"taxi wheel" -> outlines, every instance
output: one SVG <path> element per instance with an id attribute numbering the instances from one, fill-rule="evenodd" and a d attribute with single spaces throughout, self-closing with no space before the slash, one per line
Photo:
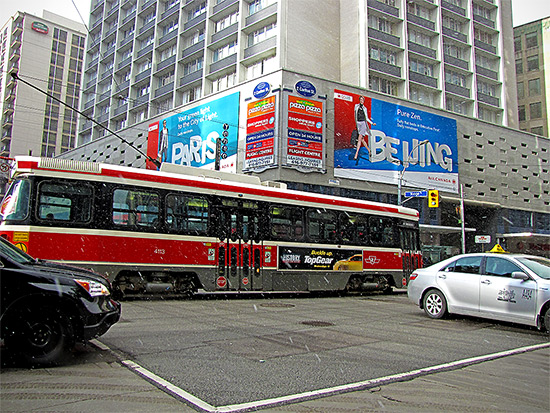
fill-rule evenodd
<path id="1" fill-rule="evenodd" d="M 543 322 L 544 326 L 543 326 L 546 331 L 546 332 L 550 334 L 550 307 L 548 308 L 547 308 L 543 318 Z"/>
<path id="2" fill-rule="evenodd" d="M 446 315 L 447 311 L 447 305 L 446 300 L 444 296 L 440 291 L 434 289 L 430 289 L 425 295 L 423 299 L 423 307 L 426 314 L 431 318 L 438 319 L 442 318 Z"/>

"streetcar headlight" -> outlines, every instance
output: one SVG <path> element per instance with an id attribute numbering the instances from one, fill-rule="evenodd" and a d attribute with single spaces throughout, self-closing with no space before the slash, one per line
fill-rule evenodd
<path id="1" fill-rule="evenodd" d="M 95 281 L 78 279 L 77 278 L 76 283 L 83 287 L 90 295 L 91 297 L 102 296 L 102 295 L 106 296 L 110 295 L 109 290 L 101 283 Z"/>

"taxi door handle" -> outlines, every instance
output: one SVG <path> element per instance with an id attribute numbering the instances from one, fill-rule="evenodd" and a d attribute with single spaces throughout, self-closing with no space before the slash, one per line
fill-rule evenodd
<path id="1" fill-rule="evenodd" d="M 439 274 L 438 277 L 444 279 L 445 279 L 448 277 L 444 274 Z"/>
<path id="2" fill-rule="evenodd" d="M 483 284 L 485 284 L 490 285 L 491 283 L 491 281 L 489 280 L 484 280 L 480 282 Z"/>

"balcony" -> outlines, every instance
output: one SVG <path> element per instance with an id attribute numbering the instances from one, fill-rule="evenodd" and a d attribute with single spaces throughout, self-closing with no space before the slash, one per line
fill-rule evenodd
<path id="1" fill-rule="evenodd" d="M 377 60 L 369 59 L 369 69 L 375 70 L 386 74 L 389 74 L 396 77 L 401 78 L 401 67 L 397 66 L 384 62 L 379 61 Z"/>
<path id="2" fill-rule="evenodd" d="M 372 38 L 395 46 L 400 47 L 400 38 L 391 34 L 372 28 L 368 27 L 368 36 Z"/>
<path id="3" fill-rule="evenodd" d="M 155 21 L 154 17 L 153 19 L 144 24 L 139 30 L 139 35 L 143 34 L 144 33 L 155 26 L 156 19 Z"/>
<path id="4" fill-rule="evenodd" d="M 449 55 L 444 55 L 444 62 L 454 66 L 465 70 L 469 70 L 469 62 Z"/>
<path id="5" fill-rule="evenodd" d="M 175 29 L 160 38 L 158 44 L 160 46 L 164 44 L 170 40 L 176 37 L 177 37 L 178 31 L 179 30 Z"/>
<path id="6" fill-rule="evenodd" d="M 122 61 L 117 65 L 117 72 L 125 67 L 130 65 L 132 61 L 132 56 L 130 56 L 128 57 Z"/>
<path id="7" fill-rule="evenodd" d="M 407 12 L 407 21 L 428 29 L 432 31 L 435 31 L 435 23 L 431 21 L 415 15 L 411 13 Z"/>
<path id="8" fill-rule="evenodd" d="M 409 70 L 409 80 L 423 85 L 435 88 L 437 88 L 438 84 L 438 79 L 419 73 Z"/>
<path id="9" fill-rule="evenodd" d="M 482 67 L 483 66 L 476 65 L 476 73 L 486 77 L 494 80 L 498 80 L 498 74 L 496 71 Z"/>
<path id="10" fill-rule="evenodd" d="M 113 116 L 117 116 L 121 114 L 126 112 L 128 108 L 128 104 L 126 103 L 123 104 L 115 108 L 114 111 Z"/>
<path id="11" fill-rule="evenodd" d="M 482 16 L 475 14 L 473 14 L 473 19 L 474 21 L 484 25 L 493 29 L 495 29 L 495 22 Z"/>
<path id="12" fill-rule="evenodd" d="M 151 69 L 150 68 L 138 73 L 135 77 L 134 82 L 136 83 L 141 81 L 150 77 L 151 73 Z"/>
<path id="13" fill-rule="evenodd" d="M 275 3 L 269 6 L 262 9 L 253 14 L 246 17 L 245 23 L 245 27 L 247 27 L 253 24 L 261 21 L 272 15 L 276 14 L 277 10 L 277 4 Z"/>
<path id="14" fill-rule="evenodd" d="M 204 48 L 205 43 L 204 39 L 190 46 L 183 50 L 182 55 L 183 59 L 188 57 L 198 52 L 202 52 Z"/>
<path id="15" fill-rule="evenodd" d="M 154 98 L 156 98 L 166 94 L 172 92 L 174 87 L 174 82 L 170 82 L 172 83 L 163 86 L 159 88 L 154 91 Z"/>
<path id="16" fill-rule="evenodd" d="M 159 71 L 169 66 L 174 64 L 176 61 L 176 55 L 173 55 L 158 63 L 156 69 L 156 71 Z"/>
<path id="17" fill-rule="evenodd" d="M 447 1 L 443 0 L 441 0 L 441 7 L 444 9 L 449 10 L 455 13 L 465 17 L 466 15 L 466 9 L 463 8 L 455 5 Z"/>
<path id="18" fill-rule="evenodd" d="M 234 23 L 234 24 L 219 31 L 211 36 L 211 44 L 213 44 L 230 36 L 238 32 L 238 23 Z"/>
<path id="19" fill-rule="evenodd" d="M 245 49 L 244 54 L 244 58 L 246 59 L 257 55 L 272 49 L 276 47 L 277 41 L 277 37 L 272 37 L 256 44 Z"/>
<path id="20" fill-rule="evenodd" d="M 470 89 L 454 84 L 446 82 L 445 84 L 445 88 L 446 92 L 449 92 L 463 97 L 470 98 Z"/>
<path id="21" fill-rule="evenodd" d="M 179 87 L 185 86 L 202 79 L 203 70 L 201 69 L 194 72 L 188 74 L 184 76 L 180 79 Z"/>
<path id="22" fill-rule="evenodd" d="M 144 56 L 148 54 L 149 53 L 151 53 L 154 47 L 154 45 L 155 44 L 151 43 L 150 44 L 144 47 L 138 51 L 136 58 L 139 58 Z"/>
<path id="23" fill-rule="evenodd" d="M 225 0 L 213 6 L 213 14 L 215 14 L 219 12 L 236 3 L 240 3 L 239 2 L 238 0 Z"/>
<path id="24" fill-rule="evenodd" d="M 217 61 L 211 64 L 209 73 L 214 73 L 225 68 L 230 66 L 236 63 L 237 61 L 237 55 L 236 53 L 232 55 Z"/>
<path id="25" fill-rule="evenodd" d="M 180 5 L 179 3 L 174 3 L 169 9 L 165 11 L 161 14 L 161 21 L 165 21 L 168 18 L 175 14 L 179 11 Z"/>
<path id="26" fill-rule="evenodd" d="M 442 33 L 447 36 L 460 41 L 464 43 L 467 43 L 467 35 L 464 34 L 446 27 L 442 27 Z"/>
<path id="27" fill-rule="evenodd" d="M 385 4 L 376 0 L 368 0 L 367 5 L 372 8 L 378 10 L 396 17 L 399 17 L 399 9 L 395 7 L 388 5 Z"/>
<path id="28" fill-rule="evenodd" d="M 132 35 L 129 35 L 121 41 L 119 45 L 119 48 L 123 48 L 122 47 L 131 43 L 133 43 L 132 42 L 134 38 Z"/>
<path id="29" fill-rule="evenodd" d="M 202 13 L 202 14 L 188 21 L 184 24 L 184 30 L 187 30 L 205 21 L 206 19 L 206 13 Z"/>
<path id="30" fill-rule="evenodd" d="M 148 103 L 149 101 L 149 94 L 144 95 L 140 96 L 133 100 L 132 105 L 132 109 L 136 108 L 137 107 Z"/>
<path id="31" fill-rule="evenodd" d="M 475 39 L 474 42 L 474 46 L 485 51 L 495 54 L 497 53 L 497 49 L 496 46 L 491 45 L 477 39 Z"/>
<path id="32" fill-rule="evenodd" d="M 437 51 L 428 47 L 415 43 L 408 41 L 408 49 L 413 52 L 429 57 L 433 59 L 436 59 L 437 53 Z"/>
<path id="33" fill-rule="evenodd" d="M 499 98 L 488 95 L 478 91 L 477 96 L 478 101 L 485 103 L 492 106 L 499 107 L 500 107 L 499 101 L 500 102 Z"/>

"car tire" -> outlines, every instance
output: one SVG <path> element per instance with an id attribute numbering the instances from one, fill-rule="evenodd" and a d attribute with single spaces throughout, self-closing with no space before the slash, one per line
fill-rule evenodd
<path id="1" fill-rule="evenodd" d="M 546 310 L 543 317 L 543 328 L 546 332 L 550 334 L 550 307 L 546 309 Z"/>
<path id="2" fill-rule="evenodd" d="M 431 289 L 424 295 L 423 302 L 423 308 L 426 314 L 431 318 L 436 319 L 440 319 L 444 317 L 447 313 L 447 305 L 446 300 L 444 296 L 440 291 L 435 289 Z"/>
<path id="3" fill-rule="evenodd" d="M 51 307 L 30 309 L 19 314 L 17 321 L 16 331 L 12 338 L 15 350 L 25 364 L 32 366 L 54 365 L 62 361 L 74 343 L 73 330 L 69 320 L 65 317 L 57 310 L 52 308 Z"/>

